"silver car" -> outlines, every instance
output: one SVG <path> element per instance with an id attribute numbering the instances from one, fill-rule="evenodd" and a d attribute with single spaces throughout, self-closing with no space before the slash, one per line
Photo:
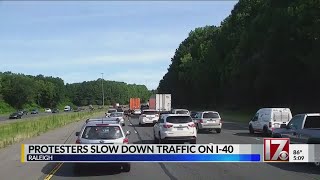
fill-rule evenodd
<path id="1" fill-rule="evenodd" d="M 128 144 L 129 142 L 127 136 L 130 135 L 130 131 L 124 132 L 121 125 L 120 125 L 118 121 L 107 121 L 104 119 L 88 119 L 79 132 L 76 132 L 77 140 L 76 139 L 76 144 Z M 129 172 L 131 168 L 131 164 L 127 162 L 123 162 L 125 163 L 110 163 L 121 167 L 124 172 Z M 81 171 L 81 168 L 88 164 L 79 163 L 75 163 L 74 166 L 74 171 L 77 172 Z"/>
<path id="2" fill-rule="evenodd" d="M 125 112 L 115 112 L 111 113 L 108 117 L 110 118 L 114 118 L 119 119 L 121 125 L 124 126 L 125 126 L 124 113 Z"/>

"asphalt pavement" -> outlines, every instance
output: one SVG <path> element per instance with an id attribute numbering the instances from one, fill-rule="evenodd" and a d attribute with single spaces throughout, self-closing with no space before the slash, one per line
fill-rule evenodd
<path id="1" fill-rule="evenodd" d="M 127 173 L 121 172 L 115 167 L 109 167 L 103 164 L 90 165 L 85 170 L 80 173 L 74 173 L 73 168 L 73 163 L 20 163 L 20 145 L 18 144 L 4 149 L 0 150 L 0 173 L 3 179 L 26 179 L 51 179 L 55 180 L 70 179 L 115 179 L 122 180 L 131 179 L 176 180 L 203 180 L 222 179 L 231 180 L 235 179 L 240 180 L 244 180 L 257 179 L 261 180 L 266 179 L 288 179 L 293 180 L 316 179 L 320 179 L 320 167 L 316 167 L 312 164 L 300 163 L 296 164 L 282 163 L 186 163 L 131 163 L 131 171 Z M 237 123 L 225 122 L 221 134 L 211 133 L 198 133 L 197 144 L 215 143 L 228 144 L 255 144 L 262 143 L 262 135 L 249 135 L 245 124 Z M 56 130 L 51 131 L 40 136 L 25 141 L 22 143 L 74 143 L 76 139 L 75 132 L 79 130 L 83 122 L 77 122 Z M 143 144 L 153 143 L 153 133 L 152 126 L 148 127 L 138 127 L 138 118 L 132 118 L 127 120 L 124 130 L 130 130 L 131 134 L 129 138 L 130 143 Z"/>

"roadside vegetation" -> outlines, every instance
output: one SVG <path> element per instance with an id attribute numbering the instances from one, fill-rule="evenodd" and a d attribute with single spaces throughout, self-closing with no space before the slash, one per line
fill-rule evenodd
<path id="1" fill-rule="evenodd" d="M 258 109 L 264 107 L 290 107 L 293 114 L 301 112 L 318 112 L 320 107 L 319 103 L 320 99 L 320 72 L 319 50 L 320 46 L 320 24 L 319 17 L 320 5 L 319 1 L 291 0 L 280 1 L 276 0 L 240 0 L 235 6 L 230 15 L 218 26 L 212 26 L 200 27 L 190 32 L 188 37 L 178 47 L 167 72 L 159 84 L 158 93 L 172 93 L 172 106 L 176 107 L 212 109 L 221 109 L 239 118 L 229 118 L 234 119 L 245 119 L 248 123 L 249 119 L 243 117 L 248 108 L 252 114 Z"/>
<path id="2" fill-rule="evenodd" d="M 67 105 L 75 108 L 79 106 L 98 105 L 102 105 L 102 83 L 101 79 L 79 83 L 67 84 L 66 85 L 62 79 L 58 77 L 48 77 L 41 75 L 33 76 L 8 72 L 0 73 L 0 114 L 4 114 L 11 113 L 17 109 L 31 110 L 37 108 L 42 111 L 46 108 L 57 108 L 61 110 Z M 128 104 L 130 97 L 139 97 L 144 101 L 148 100 L 151 94 L 145 85 L 127 84 L 122 82 L 108 81 L 103 81 L 105 100 L 105 105 L 114 104 L 112 103 Z"/>
<path id="3" fill-rule="evenodd" d="M 19 121 L 7 123 L 0 123 L 0 149 L 8 146 L 22 141 L 28 138 L 34 137 L 53 129 L 57 128 L 62 127 L 70 123 L 80 121 L 93 116 L 98 116 L 104 113 L 101 111 L 92 111 L 88 112 L 83 112 L 73 113 L 59 114 L 50 116 L 38 117 L 30 119 Z"/>

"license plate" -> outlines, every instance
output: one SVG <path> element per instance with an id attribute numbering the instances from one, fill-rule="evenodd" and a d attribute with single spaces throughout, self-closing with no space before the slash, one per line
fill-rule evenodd
<path id="1" fill-rule="evenodd" d="M 183 128 L 177 128 L 177 130 L 183 130 Z"/>

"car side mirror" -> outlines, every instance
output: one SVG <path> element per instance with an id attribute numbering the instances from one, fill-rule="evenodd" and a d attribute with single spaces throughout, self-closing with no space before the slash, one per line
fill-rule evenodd
<path id="1" fill-rule="evenodd" d="M 80 135 L 80 132 L 76 132 L 75 135 L 78 136 Z"/>
<path id="2" fill-rule="evenodd" d="M 126 131 L 126 136 L 128 136 L 132 133 L 130 131 Z"/>
<path id="3" fill-rule="evenodd" d="M 281 123 L 280 128 L 287 128 L 287 125 L 286 124 L 282 124 Z"/>

